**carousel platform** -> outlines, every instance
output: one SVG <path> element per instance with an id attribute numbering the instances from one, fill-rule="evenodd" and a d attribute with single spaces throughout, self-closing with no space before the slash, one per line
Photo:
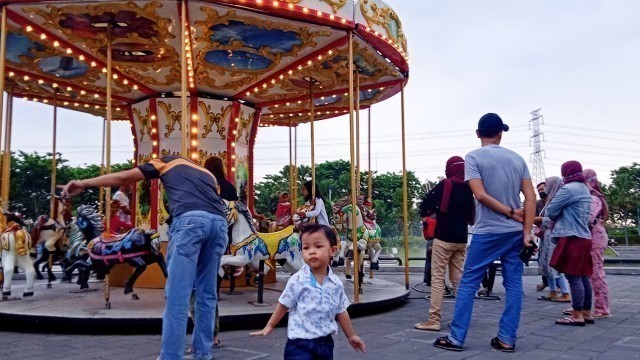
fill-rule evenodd
<path id="1" fill-rule="evenodd" d="M 73 293 L 80 288 L 74 283 L 53 282 L 52 288 L 47 288 L 45 280 L 36 280 L 34 296 L 17 300 L 0 301 L 0 329 L 14 331 L 96 334 L 152 334 L 161 332 L 162 314 L 165 305 L 163 289 L 149 289 L 135 288 L 140 300 L 133 300 L 131 295 L 125 295 L 122 287 L 111 287 L 111 308 L 106 310 L 103 294 L 103 281 L 90 281 L 90 287 L 96 291 L 81 293 Z M 277 282 L 264 285 L 263 304 L 254 304 L 258 299 L 258 288 L 253 286 L 234 288 L 238 294 L 231 295 L 223 289 L 220 300 L 220 315 L 221 329 L 230 330 L 260 328 L 267 323 L 290 274 L 277 273 Z M 359 303 L 350 305 L 349 312 L 352 317 L 364 316 L 389 310 L 402 305 L 407 299 L 410 293 L 402 285 L 384 280 L 366 278 Z M 343 280 L 348 298 L 353 302 L 353 281 L 345 279 L 343 273 L 337 273 Z M 18 297 L 22 296 L 24 281 L 18 278 L 13 281 L 12 294 Z"/>

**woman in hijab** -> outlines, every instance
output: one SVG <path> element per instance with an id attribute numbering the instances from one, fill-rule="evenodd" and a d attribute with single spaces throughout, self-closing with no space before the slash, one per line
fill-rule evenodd
<path id="1" fill-rule="evenodd" d="M 591 252 L 593 263 L 593 272 L 591 279 L 594 295 L 594 307 L 593 318 L 605 318 L 610 317 L 609 298 L 609 291 L 606 277 L 604 269 L 604 252 L 608 245 L 608 236 L 603 224 L 608 219 L 609 213 L 608 205 L 600 187 L 595 170 L 587 169 L 583 172 L 591 197 L 591 209 L 589 222 L 592 240 L 592 247 Z"/>
<path id="2" fill-rule="evenodd" d="M 421 217 L 424 217 L 431 213 L 436 213 L 435 237 L 432 249 L 431 274 L 432 279 L 429 317 L 426 321 L 416 324 L 415 328 L 422 330 L 440 331 L 441 310 L 445 288 L 445 273 L 448 265 L 449 269 L 449 277 L 454 289 L 454 294 L 457 289 L 461 276 L 466 253 L 467 241 L 467 226 L 474 223 L 474 203 L 473 194 L 468 184 L 464 182 L 464 160 L 458 156 L 454 156 L 447 161 L 445 170 L 446 178 L 427 194 L 420 206 Z"/>
<path id="3" fill-rule="evenodd" d="M 591 205 L 591 198 L 583 176 L 581 163 L 574 161 L 569 161 L 562 164 L 561 171 L 564 184 L 549 203 L 546 210 L 546 216 L 555 223 L 551 231 L 552 241 L 556 241 L 557 245 L 552 255 L 550 265 L 560 272 L 564 273 L 569 281 L 572 300 L 572 309 L 571 316 L 557 320 L 556 325 L 585 326 L 585 323 L 593 323 L 593 318 L 591 313 L 592 299 L 592 289 L 590 279 L 593 269 L 591 253 L 592 242 L 588 224 Z"/>
<path id="4" fill-rule="evenodd" d="M 539 250 L 539 264 L 541 274 L 546 277 L 550 291 L 548 296 L 540 296 L 537 300 L 547 300 L 561 302 L 570 302 L 569 285 L 564 275 L 553 268 L 549 266 L 551 255 L 557 245 L 551 241 L 551 230 L 553 227 L 553 222 L 550 218 L 546 216 L 546 206 L 553 198 L 563 185 L 562 178 L 555 176 L 546 179 L 545 198 L 545 204 L 540 213 L 541 216 L 535 218 L 534 221 L 544 234 L 540 241 Z M 562 296 L 558 296 L 557 291 L 559 287 Z"/>

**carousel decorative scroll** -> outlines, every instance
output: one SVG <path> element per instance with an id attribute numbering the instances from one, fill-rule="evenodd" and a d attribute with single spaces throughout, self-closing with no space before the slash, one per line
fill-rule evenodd
<path id="1" fill-rule="evenodd" d="M 251 121 L 253 117 L 253 113 L 249 113 L 247 117 L 245 119 L 244 114 L 244 113 L 245 112 L 241 111 L 239 116 L 240 120 L 239 126 L 237 130 L 237 139 L 238 139 L 244 136 L 245 143 L 249 145 L 249 129 Z"/>
<path id="2" fill-rule="evenodd" d="M 158 101 L 158 107 L 160 107 L 166 115 L 167 123 L 164 128 L 168 131 L 164 134 L 165 138 L 169 138 L 170 134 L 175 130 L 176 123 L 178 126 L 178 130 L 181 130 L 182 125 L 181 123 L 182 115 L 182 111 L 173 111 L 171 104 L 166 103 L 163 101 Z"/>
<path id="3" fill-rule="evenodd" d="M 378 4 L 372 0 L 361 0 L 360 9 L 369 27 L 376 25 L 382 26 L 385 29 L 387 37 L 393 39 L 398 42 L 405 53 L 407 52 L 407 42 L 403 32 L 401 22 L 397 14 L 390 8 L 385 6 L 383 7 L 378 7 Z M 394 32 L 390 25 L 390 21 L 393 21 L 397 27 L 397 33 Z"/>
<path id="4" fill-rule="evenodd" d="M 143 116 L 139 109 L 135 108 L 132 109 L 134 116 L 138 118 L 140 126 L 139 132 L 140 134 L 140 142 L 144 140 L 144 134 L 148 135 L 150 139 L 152 131 L 150 120 L 149 108 L 147 107 L 145 110 L 146 114 Z"/>
<path id="5" fill-rule="evenodd" d="M 201 134 L 202 138 L 206 138 L 208 134 L 213 131 L 213 126 L 216 125 L 216 133 L 220 134 L 220 139 L 224 140 L 226 139 L 224 121 L 228 117 L 232 110 L 232 104 L 225 107 L 221 107 L 220 113 L 216 113 L 211 111 L 211 105 L 207 105 L 204 101 L 199 101 L 198 104 L 201 110 L 205 115 L 205 123 L 203 127 L 204 132 Z"/>
<path id="6" fill-rule="evenodd" d="M 224 165 L 225 164 L 226 166 L 227 160 L 227 152 L 225 151 L 220 151 L 217 153 L 209 153 L 208 151 L 204 150 L 199 150 L 198 153 L 198 161 L 199 165 L 203 165 L 205 160 L 211 156 L 215 156 L 221 159 L 222 159 Z"/>

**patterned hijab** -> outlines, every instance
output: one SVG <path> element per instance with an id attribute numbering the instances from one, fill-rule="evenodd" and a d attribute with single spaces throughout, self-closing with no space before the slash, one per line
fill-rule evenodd
<path id="1" fill-rule="evenodd" d="M 604 195 L 600 187 L 596 172 L 592 169 L 585 169 L 583 173 L 586 180 L 586 184 L 589 190 L 591 195 L 597 196 L 601 201 L 603 206 L 601 216 L 602 219 L 606 221 L 609 215 L 609 209 Z"/>

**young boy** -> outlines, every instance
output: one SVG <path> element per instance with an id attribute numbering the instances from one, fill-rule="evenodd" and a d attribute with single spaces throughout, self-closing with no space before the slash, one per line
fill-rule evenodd
<path id="1" fill-rule="evenodd" d="M 351 345 L 356 350 L 365 351 L 365 344 L 353 329 L 347 309 L 349 302 L 345 294 L 341 280 L 332 272 L 329 266 L 332 256 L 338 251 L 336 233 L 327 226 L 313 223 L 303 227 L 301 233 L 303 257 L 306 264 L 295 274 L 290 278 L 269 321 L 263 330 L 250 334 L 254 336 L 267 336 L 289 310 L 289 316 L 287 334 L 288 338 L 283 359 L 333 359 L 333 351 L 334 343 L 331 335 L 337 333 L 337 320 Z"/>

